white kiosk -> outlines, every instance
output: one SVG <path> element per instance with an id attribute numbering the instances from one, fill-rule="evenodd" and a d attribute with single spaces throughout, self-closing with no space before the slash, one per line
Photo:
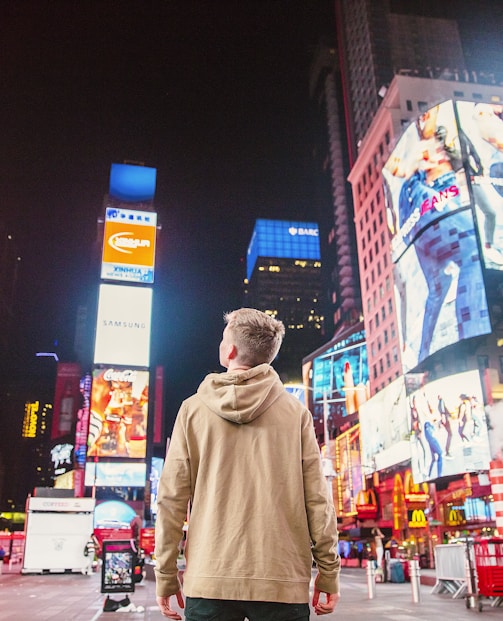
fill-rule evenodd
<path id="1" fill-rule="evenodd" d="M 42 573 L 46 572 L 61 573 L 81 572 L 88 564 L 84 551 L 94 527 L 94 517 L 95 499 L 89 498 L 59 497 L 35 497 L 28 498 L 25 531 L 25 543 L 24 558 L 21 573 Z"/>

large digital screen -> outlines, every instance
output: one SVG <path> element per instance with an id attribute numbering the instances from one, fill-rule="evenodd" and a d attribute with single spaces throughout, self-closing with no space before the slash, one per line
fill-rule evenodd
<path id="1" fill-rule="evenodd" d="M 320 260 L 319 228 L 317 223 L 311 222 L 285 221 L 257 219 L 247 253 L 247 276 L 249 280 L 258 257 L 267 257 Z"/>
<path id="2" fill-rule="evenodd" d="M 324 421 L 324 399 L 329 411 L 330 426 L 337 427 L 342 423 L 342 419 L 352 414 L 356 414 L 361 406 L 369 398 L 369 384 L 367 350 L 365 340 L 365 332 L 361 330 L 338 338 L 336 343 L 330 345 L 323 351 L 319 351 L 312 361 L 313 415 L 316 427 Z"/>
<path id="3" fill-rule="evenodd" d="M 393 266 L 395 299 L 398 312 L 399 333 L 402 352 L 401 356 L 404 372 L 410 371 L 427 357 L 445 347 L 461 340 L 492 332 L 472 212 L 468 209 L 448 216 L 432 225 L 408 249 Z"/>
<path id="4" fill-rule="evenodd" d="M 462 149 L 466 142 L 458 132 L 453 104 L 450 100 L 430 108 L 406 129 L 383 169 L 384 184 L 387 190 L 387 207 L 388 223 L 392 236 L 391 244 L 394 267 L 395 293 L 399 317 L 403 368 L 406 373 L 436 351 L 460 340 L 488 333 L 491 329 L 475 224 L 472 213 Z"/>
<path id="5" fill-rule="evenodd" d="M 109 183 L 109 194 L 113 197 L 125 202 L 132 203 L 150 201 L 154 198 L 156 186 L 156 169 L 149 167 L 138 165 L 113 163 L 111 167 Z"/>
<path id="6" fill-rule="evenodd" d="M 144 487 L 146 482 L 146 464 L 137 462 L 87 462 L 85 472 L 85 485 L 89 487 Z"/>
<path id="7" fill-rule="evenodd" d="M 419 234 L 444 216 L 470 204 L 470 198 L 464 169 L 462 163 L 460 143 L 452 100 L 449 100 L 433 107 L 424 113 L 405 130 L 385 165 L 383 172 L 388 201 L 388 222 L 392 236 L 391 243 L 393 261 L 397 261 L 403 252 L 412 244 Z"/>
<path id="8" fill-rule="evenodd" d="M 467 102 L 460 101 L 456 104 L 459 118 L 461 143 L 464 149 L 465 167 L 470 176 L 472 192 L 484 260 L 486 268 L 503 271 L 503 105 Z"/>
<path id="9" fill-rule="evenodd" d="M 400 377 L 382 390 L 361 406 L 359 414 L 361 442 L 362 468 L 365 474 L 385 469 L 410 459 L 410 448 L 405 385 L 403 377 Z"/>
<path id="10" fill-rule="evenodd" d="M 337 514 L 341 516 L 350 515 L 356 513 L 356 499 L 363 486 L 362 483 L 362 473 L 360 459 L 360 426 L 356 425 L 346 432 L 338 436 L 335 441 L 337 478 L 336 484 L 337 508 Z"/>
<path id="11" fill-rule="evenodd" d="M 135 369 L 110 367 L 103 369 L 94 369 L 93 374 L 87 456 L 145 458 L 146 454 L 149 393 L 149 372 Z"/>
<path id="12" fill-rule="evenodd" d="M 155 212 L 139 211 L 110 207 L 106 207 L 101 273 L 101 279 L 135 282 L 151 284 L 154 280 L 155 248 L 157 216 Z"/>
<path id="13" fill-rule="evenodd" d="M 419 483 L 453 475 L 489 469 L 490 455 L 487 424 L 479 373 L 477 369 L 449 376 L 429 382 L 411 391 L 407 398 L 408 420 L 411 449 L 413 479 L 415 483 Z"/>
<path id="14" fill-rule="evenodd" d="M 94 364 L 105 364 L 144 367 L 148 367 L 150 362 L 151 313 L 152 307 L 152 289 L 147 287 L 102 284 L 99 289 L 99 293 L 94 360 Z"/>

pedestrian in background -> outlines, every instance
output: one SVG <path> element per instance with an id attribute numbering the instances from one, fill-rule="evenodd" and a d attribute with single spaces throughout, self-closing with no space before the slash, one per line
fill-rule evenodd
<path id="1" fill-rule="evenodd" d="M 309 590 L 313 557 L 317 567 L 312 604 L 316 614 L 327 614 L 333 611 L 339 597 L 339 565 L 336 516 L 323 471 L 311 414 L 296 398 L 288 394 L 271 364 L 279 351 L 285 332 L 283 323 L 255 309 L 243 308 L 224 315 L 226 324 L 219 350 L 220 364 L 228 371 L 208 374 L 192 397 L 183 402 L 177 417 L 159 486 L 156 532 L 156 577 L 157 601 L 163 615 L 172 619 L 182 619 L 170 606 L 170 596 L 176 595 L 179 606 L 184 607 L 182 592 L 177 575 L 177 554 L 188 503 L 191 507 L 186 547 L 186 571 L 184 575 L 185 616 L 186 621 L 218 619 L 222 621 L 309 621 Z"/>

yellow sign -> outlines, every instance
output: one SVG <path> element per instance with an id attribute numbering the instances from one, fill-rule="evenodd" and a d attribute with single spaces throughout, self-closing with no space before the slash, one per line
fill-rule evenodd
<path id="1" fill-rule="evenodd" d="M 428 523 L 423 509 L 414 509 L 412 512 L 411 519 L 409 522 L 409 528 L 423 528 L 427 527 Z"/>
<path id="2" fill-rule="evenodd" d="M 448 520 L 446 521 L 446 525 L 453 526 L 458 526 L 466 523 L 464 512 L 463 510 L 451 508 L 449 512 Z"/>

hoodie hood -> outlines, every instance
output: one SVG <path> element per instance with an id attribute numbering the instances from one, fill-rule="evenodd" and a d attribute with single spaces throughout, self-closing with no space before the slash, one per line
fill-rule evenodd
<path id="1" fill-rule="evenodd" d="M 261 364 L 246 371 L 238 373 L 230 372 L 208 374 L 197 390 L 197 396 L 212 412 L 225 419 L 238 424 L 245 424 L 254 420 L 263 414 L 285 390 L 279 376 L 269 364 Z"/>

